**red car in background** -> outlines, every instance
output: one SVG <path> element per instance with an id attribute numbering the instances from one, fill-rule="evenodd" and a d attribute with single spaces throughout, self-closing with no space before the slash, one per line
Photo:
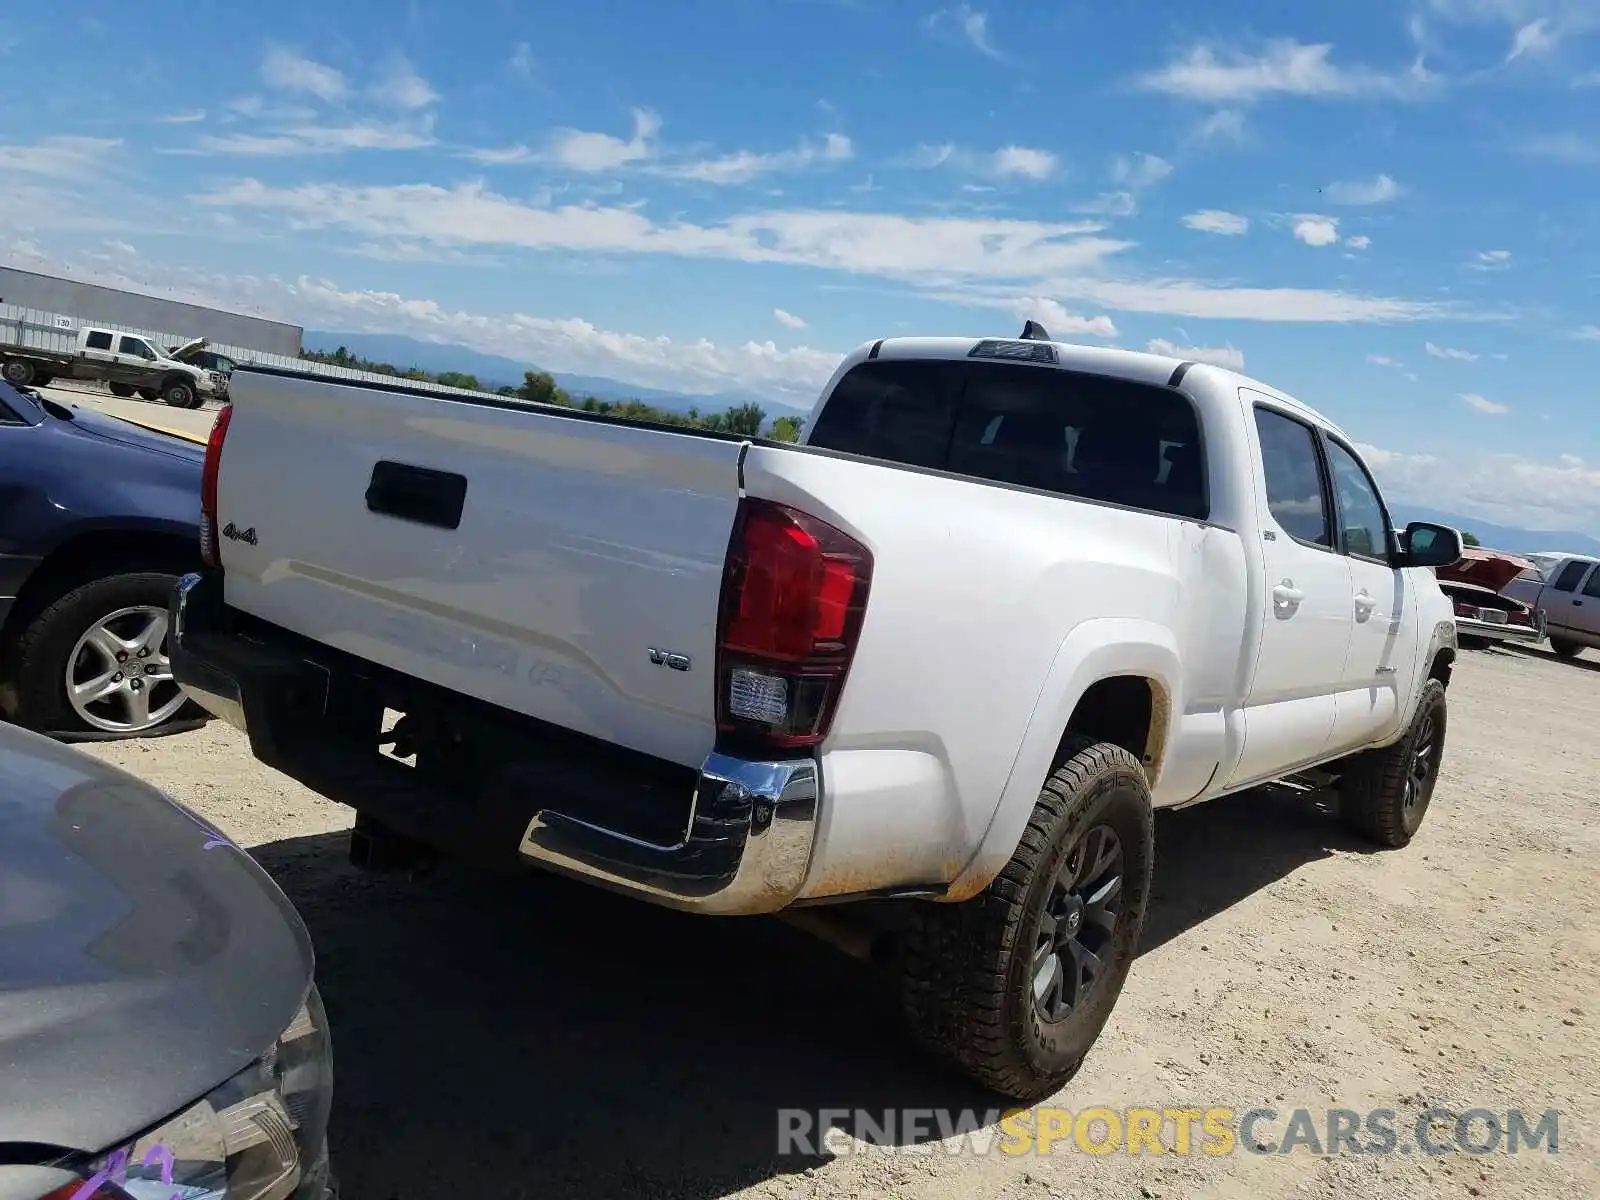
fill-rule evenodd
<path id="1" fill-rule="evenodd" d="M 1542 610 L 1502 594 L 1502 590 L 1525 572 L 1536 571 L 1535 564 L 1523 558 L 1497 551 L 1467 546 L 1461 560 L 1451 566 L 1436 569 L 1439 586 L 1454 605 L 1459 646 L 1468 649 L 1483 649 L 1498 643 L 1537 645 L 1546 639 L 1546 618 Z"/>

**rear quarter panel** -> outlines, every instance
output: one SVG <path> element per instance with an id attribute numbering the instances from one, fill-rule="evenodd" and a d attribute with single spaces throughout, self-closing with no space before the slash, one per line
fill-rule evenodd
<path id="1" fill-rule="evenodd" d="M 755 446 L 746 457 L 744 479 L 748 493 L 792 505 L 844 529 L 872 549 L 875 569 L 862 636 L 822 760 L 826 796 L 817 853 L 802 897 L 817 898 L 906 885 L 949 882 L 961 876 L 988 835 L 1014 773 L 1031 806 L 1075 701 L 1097 677 L 1138 672 L 1159 682 L 1158 741 L 1165 743 L 1185 704 L 1184 643 L 1220 640 L 1222 667 L 1211 672 L 1218 713 L 1236 672 L 1240 632 L 1190 610 L 1206 563 L 1243 581 L 1239 556 L 1225 546 L 1232 533 L 1144 513 L 931 473 L 885 468 L 868 460 Z"/>

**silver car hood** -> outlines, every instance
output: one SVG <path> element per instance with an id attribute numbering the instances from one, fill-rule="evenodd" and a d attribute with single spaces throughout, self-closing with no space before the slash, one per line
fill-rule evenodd
<path id="1" fill-rule="evenodd" d="M 294 1016 L 312 977 L 313 956 L 308 934 L 287 899 L 249 856 L 142 781 L 85 754 L 0 722 L 0 1152 L 23 1143 L 102 1151 L 178 1111 L 262 1055 Z"/>

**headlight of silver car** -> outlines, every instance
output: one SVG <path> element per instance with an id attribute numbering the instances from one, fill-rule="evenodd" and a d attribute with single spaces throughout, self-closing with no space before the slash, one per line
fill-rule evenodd
<path id="1" fill-rule="evenodd" d="M 326 1148 L 326 1131 L 332 1094 L 332 1058 L 325 1013 L 315 986 L 296 1016 L 265 1055 L 182 1112 L 136 1139 L 77 1169 L 84 1181 L 57 1189 L 41 1200 L 322 1200 L 331 1189 Z"/>

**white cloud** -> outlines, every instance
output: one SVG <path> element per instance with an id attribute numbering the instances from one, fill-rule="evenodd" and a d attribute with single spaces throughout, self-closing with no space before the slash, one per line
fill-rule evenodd
<path id="1" fill-rule="evenodd" d="M 1403 190 L 1394 179 L 1385 174 L 1379 174 L 1374 180 L 1366 181 L 1339 182 L 1326 187 L 1324 197 L 1332 204 L 1363 206 L 1386 203 L 1400 196 Z"/>
<path id="2" fill-rule="evenodd" d="M 1600 534 L 1600 467 L 1571 461 L 1569 455 L 1549 462 L 1506 454 L 1453 454 L 1443 457 L 1426 454 L 1411 454 L 1364 445 L 1358 447 L 1387 498 L 1477 516 L 1485 520 L 1539 530 L 1570 530 Z"/>
<path id="3" fill-rule="evenodd" d="M 1387 322 L 1442 317 L 1471 318 L 1454 304 L 1314 289 L 1224 287 L 1193 279 L 1135 279 L 1109 272 L 1109 260 L 1135 243 L 1104 236 L 1100 222 L 1043 222 L 990 217 L 926 217 L 813 209 L 746 212 L 707 224 L 653 221 L 639 206 L 567 205 L 555 208 L 501 196 L 477 181 L 448 188 L 424 184 L 358 187 L 328 183 L 276 187 L 248 178 L 194 199 L 210 210 L 274 213 L 299 229 L 343 230 L 374 240 L 397 239 L 453 247 L 497 247 L 590 253 L 651 254 L 805 266 L 906 281 L 971 303 L 1013 303 L 1020 295 L 1083 300 L 1101 308 L 1200 317 L 1299 322 Z"/>
<path id="4" fill-rule="evenodd" d="M 1430 341 L 1424 344 L 1425 351 L 1431 357 L 1448 360 L 1463 361 L 1477 361 L 1479 355 L 1475 352 L 1436 345 Z"/>
<path id="5" fill-rule="evenodd" d="M 807 327 L 807 321 L 781 308 L 774 308 L 773 317 L 782 325 L 791 329 L 803 329 Z"/>
<path id="6" fill-rule="evenodd" d="M 930 15 L 924 22 L 925 27 L 934 32 L 954 31 L 974 48 L 986 56 L 998 60 L 1003 57 L 993 39 L 986 12 L 977 11 L 964 3 L 953 7 L 942 9 Z"/>
<path id="7" fill-rule="evenodd" d="M 532 83 L 537 73 L 537 64 L 530 44 L 526 42 L 519 42 L 514 47 L 508 62 L 513 73 L 522 80 Z"/>
<path id="8" fill-rule="evenodd" d="M 1133 215 L 1138 209 L 1138 198 L 1131 192 L 1123 190 L 1103 193 L 1093 200 L 1077 206 L 1077 211 L 1084 213 L 1119 218 Z"/>
<path id="9" fill-rule="evenodd" d="M 1194 45 L 1186 56 L 1136 80 L 1141 88 L 1203 101 L 1246 103 L 1270 95 L 1335 98 L 1374 96 L 1409 96 L 1418 92 L 1419 81 L 1412 75 L 1387 73 L 1361 67 L 1343 67 L 1330 62 L 1332 44 L 1303 44 L 1289 38 L 1269 41 L 1261 54 L 1252 54 L 1233 46 Z"/>
<path id="10" fill-rule="evenodd" d="M 1344 244 L 1349 247 L 1356 250 L 1364 250 L 1370 248 L 1371 242 L 1370 236 L 1362 235 L 1354 235 L 1344 239 Z"/>
<path id="11" fill-rule="evenodd" d="M 942 167 L 992 178 L 1023 178 L 1036 181 L 1048 178 L 1060 168 L 1057 156 L 1048 151 L 1011 144 L 989 153 L 978 153 L 960 148 L 951 143 L 937 144 L 923 143 L 896 159 L 894 165 L 914 169 L 933 169 Z"/>
<path id="12" fill-rule="evenodd" d="M 1338 218 L 1316 215 L 1303 215 L 1295 218 L 1292 228 L 1293 236 L 1309 246 L 1323 247 L 1335 244 L 1339 241 Z"/>
<path id="13" fill-rule="evenodd" d="M 1158 156 L 1142 153 L 1130 155 L 1120 155 L 1113 161 L 1112 176 L 1114 181 L 1133 190 L 1138 190 L 1154 186 L 1165 180 L 1173 171 L 1172 163 Z"/>
<path id="14" fill-rule="evenodd" d="M 1580 467 L 1584 465 L 1584 460 L 1579 456 L 1568 453 L 1563 453 L 1558 456 L 1558 460 L 1562 465 L 1572 467 Z"/>
<path id="15" fill-rule="evenodd" d="M 1510 265 L 1512 255 L 1509 250 L 1497 249 L 1478 253 L 1471 265 L 1474 269 L 1485 270 L 1503 269 Z"/>
<path id="16" fill-rule="evenodd" d="M 1525 56 L 1534 57 L 1543 55 L 1554 49 L 1560 39 L 1559 34 L 1553 30 L 1547 18 L 1539 18 L 1520 26 L 1515 32 L 1505 61 L 1509 63 Z"/>
<path id="17" fill-rule="evenodd" d="M 1009 307 L 1020 320 L 1036 320 L 1047 329 L 1054 339 L 1067 335 L 1086 335 L 1103 338 L 1117 337 L 1118 330 L 1110 317 L 1103 315 L 1084 317 L 1071 313 L 1055 300 L 1038 297 L 1030 297 L 1017 300 Z"/>
<path id="18" fill-rule="evenodd" d="M 1471 408 L 1481 413 L 1492 415 L 1503 415 L 1510 411 L 1508 406 L 1494 402 L 1476 393 L 1461 394 L 1460 399 Z"/>
<path id="19" fill-rule="evenodd" d="M 1245 216 L 1221 210 L 1200 210 L 1186 215 L 1183 219 L 1184 225 L 1193 230 L 1231 236 L 1242 235 L 1248 231 L 1250 221 Z"/>
<path id="20" fill-rule="evenodd" d="M 205 109 L 196 109 L 169 114 L 157 118 L 157 123 L 173 125 L 189 124 L 205 121 L 207 114 Z"/>
<path id="21" fill-rule="evenodd" d="M 1377 354 L 1369 354 L 1366 358 L 1366 363 L 1371 364 L 1399 369 L 1403 368 L 1403 364 L 1397 360 L 1390 356 Z"/>
<path id="22" fill-rule="evenodd" d="M 377 102 L 388 107 L 409 111 L 425 108 L 436 103 L 441 97 L 426 80 L 419 75 L 405 59 L 397 57 L 388 64 L 381 78 L 369 90 L 370 96 Z"/>
<path id="23" fill-rule="evenodd" d="M 107 250 L 114 254 L 128 257 L 136 256 L 138 252 L 136 248 L 128 242 L 118 239 L 106 240 L 105 246 Z"/>
<path id="24" fill-rule="evenodd" d="M 122 145 L 122 140 L 75 136 L 46 137 L 31 145 L 0 145 L 0 173 L 12 172 L 57 179 L 80 179 L 94 176 L 102 170 L 109 155 Z"/>
<path id="25" fill-rule="evenodd" d="M 801 170 L 820 163 L 832 163 L 850 160 L 854 152 L 851 138 L 835 133 L 828 133 L 819 145 L 807 139 L 793 149 L 771 153 L 760 153 L 743 150 L 715 158 L 692 162 L 665 165 L 660 168 L 660 174 L 675 178 L 722 185 L 743 184 L 765 174 Z"/>
<path id="26" fill-rule="evenodd" d="M 1207 363 L 1235 371 L 1243 371 L 1245 362 L 1243 353 L 1231 346 L 1213 347 L 1180 346 L 1167 339 L 1151 339 L 1146 346 L 1149 352 L 1170 357 Z"/>
<path id="27" fill-rule="evenodd" d="M 315 61 L 286 46 L 275 45 L 268 48 L 261 65 L 261 78 L 269 86 L 279 90 L 309 94 L 330 103 L 344 99 L 349 91 L 349 86 L 343 74 L 336 69 Z"/>
<path id="28" fill-rule="evenodd" d="M 468 151 L 464 156 L 488 165 L 505 165 L 518 164 L 538 160 L 538 154 L 525 145 L 517 145 L 499 148 L 481 148 Z"/>
<path id="29" fill-rule="evenodd" d="M 657 150 L 656 139 L 661 129 L 661 119 L 653 111 L 636 108 L 633 112 L 634 134 L 626 141 L 608 134 L 567 129 L 559 131 L 550 139 L 545 158 L 556 165 L 581 172 L 605 172 L 651 157 Z"/>
<path id="30" fill-rule="evenodd" d="M 1196 129 L 1194 136 L 1196 140 L 1208 143 L 1225 143 L 1240 144 L 1246 140 L 1248 129 L 1244 114 L 1236 109 L 1220 109 L 1209 114 Z"/>
<path id="31" fill-rule="evenodd" d="M 1054 173 L 1058 165 L 1057 157 L 1048 151 L 1013 145 L 998 149 L 992 157 L 992 173 L 1000 177 L 1017 176 L 1040 181 Z"/>
<path id="32" fill-rule="evenodd" d="M 1517 143 L 1516 148 L 1526 154 L 1578 166 L 1589 166 L 1600 164 L 1600 142 L 1585 136 L 1569 133 L 1552 133 L 1529 137 Z"/>
<path id="33" fill-rule="evenodd" d="M 195 153 L 261 157 L 282 157 L 333 154 L 356 150 L 409 150 L 427 147 L 435 143 L 430 118 L 419 122 L 396 124 L 357 120 L 345 125 L 304 125 L 265 135 L 247 134 L 211 135 L 199 138 L 192 150 L 166 152 L 181 154 Z"/>
<path id="34" fill-rule="evenodd" d="M 1577 340 L 1594 341 L 1600 341 L 1600 325 L 1591 324 L 1580 327 L 1571 336 Z"/>

